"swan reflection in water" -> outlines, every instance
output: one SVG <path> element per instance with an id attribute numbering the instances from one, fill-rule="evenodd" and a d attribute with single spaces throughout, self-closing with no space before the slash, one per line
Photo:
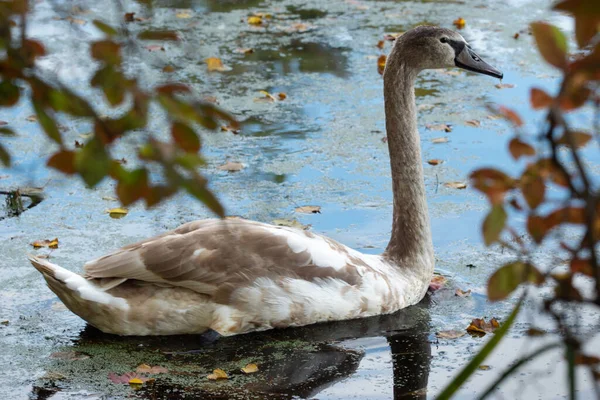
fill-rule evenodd
<path id="1" fill-rule="evenodd" d="M 166 363 L 183 366 L 190 365 L 201 366 L 208 370 L 219 368 L 240 360 L 259 363 L 260 372 L 249 376 L 238 375 L 229 369 L 230 380 L 217 382 L 208 381 L 203 373 L 188 374 L 186 385 L 172 383 L 169 374 L 156 376 L 156 382 L 137 393 L 140 398 L 173 399 L 193 398 L 214 399 L 226 399 L 230 398 L 253 399 L 313 398 L 326 388 L 339 384 L 335 389 L 336 394 L 353 396 L 365 385 L 352 381 L 352 376 L 357 370 L 366 352 L 351 342 L 355 339 L 385 338 L 391 352 L 392 372 L 383 360 L 378 367 L 383 379 L 393 373 L 393 399 L 426 399 L 426 394 L 431 354 L 429 339 L 429 296 L 419 304 L 399 311 L 393 314 L 353 320 L 328 323 L 221 338 L 194 335 L 157 337 L 121 337 L 104 334 L 92 327 L 86 327 L 72 350 L 84 351 L 91 346 L 122 345 L 151 350 L 156 358 L 156 349 L 164 354 Z M 118 357 L 110 362 L 120 362 Z M 171 373 L 177 374 L 175 367 Z"/>

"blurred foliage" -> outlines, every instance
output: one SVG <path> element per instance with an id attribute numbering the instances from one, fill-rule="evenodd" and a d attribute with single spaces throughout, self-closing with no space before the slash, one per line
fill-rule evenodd
<path id="1" fill-rule="evenodd" d="M 217 129 L 219 119 L 234 128 L 238 126 L 234 118 L 211 103 L 194 100 L 189 87 L 182 84 L 167 84 L 148 89 L 140 86 L 135 77 L 129 77 L 123 72 L 126 61 L 121 50 L 129 34 L 122 26 L 115 27 L 95 19 L 94 24 L 106 37 L 90 44 L 90 55 L 99 65 L 89 83 L 91 87 L 101 91 L 109 106 L 126 110 L 115 118 L 99 115 L 91 101 L 78 95 L 61 83 L 44 80 L 36 67 L 36 59 L 46 56 L 46 48 L 41 42 L 28 38 L 26 32 L 29 4 L 26 0 L 0 1 L 0 107 L 13 107 L 23 98 L 32 104 L 38 122 L 48 138 L 60 147 L 48 160 L 47 165 L 68 175 L 78 175 L 91 188 L 105 179 L 112 179 L 116 184 L 116 193 L 123 206 L 142 200 L 149 206 L 157 204 L 182 189 L 198 199 L 219 216 L 224 216 L 224 209 L 207 187 L 207 181 L 198 170 L 205 163 L 200 153 L 201 141 L 197 128 Z M 165 111 L 171 122 L 171 141 L 161 142 L 144 133 L 145 142 L 138 151 L 142 167 L 129 170 L 111 156 L 111 148 L 122 136 L 145 132 L 149 121 L 149 109 L 153 103 Z M 61 115 L 88 121 L 94 126 L 92 136 L 84 144 L 66 145 L 57 120 Z M 172 31 L 143 31 L 135 40 L 179 41 L 177 33 Z M 11 166 L 11 152 L 0 144 L 0 162 L 6 166 Z M 158 182 L 152 181 L 149 169 L 153 163 L 162 169 L 162 179 Z M 0 127 L 2 135 L 15 135 L 10 128 Z"/>
<path id="2" fill-rule="evenodd" d="M 488 298 L 493 301 L 504 300 L 522 285 L 544 285 L 552 289 L 551 295 L 545 297 L 543 312 L 552 318 L 561 337 L 560 342 L 548 344 L 537 353 L 522 356 L 489 387 L 479 398 L 488 396 L 498 384 L 531 359 L 550 349 L 562 347 L 566 362 L 570 398 L 574 400 L 577 386 L 575 368 L 586 368 L 595 379 L 594 386 L 596 395 L 600 400 L 600 359 L 583 351 L 586 341 L 593 338 L 578 333 L 578 324 L 569 323 L 569 311 L 585 304 L 595 308 L 600 306 L 600 272 L 597 249 L 600 236 L 600 191 L 580 151 L 594 139 L 600 142 L 600 0 L 563 0 L 554 5 L 553 9 L 567 14 L 574 18 L 576 51 L 569 53 L 568 39 L 559 28 L 545 22 L 533 22 L 530 27 L 537 47 L 543 59 L 562 73 L 559 91 L 554 97 L 538 88 L 531 89 L 530 100 L 532 108 L 545 111 L 544 132 L 529 132 L 517 111 L 501 106 L 494 110 L 513 124 L 516 133 L 509 144 L 509 152 L 515 160 L 523 160 L 527 163 L 521 174 L 514 177 L 498 169 L 486 168 L 474 171 L 470 176 L 473 186 L 487 197 L 491 208 L 482 225 L 482 233 L 486 245 L 499 244 L 515 253 L 519 258 L 503 266 L 493 273 L 488 282 Z M 438 399 L 448 399 L 476 369 L 493 348 L 491 340 L 475 358 L 443 392 Z M 585 107 L 594 113 L 591 129 L 585 132 L 571 128 L 567 113 L 580 111 Z M 556 261 L 549 265 L 536 265 L 534 254 L 544 246 L 551 246 Z M 594 290 L 583 293 L 575 282 L 579 277 L 588 277 L 594 284 Z M 573 244 L 573 239 L 564 237 L 564 228 L 576 228 L 581 234 Z M 526 221 L 524 228 L 518 229 L 519 221 Z M 543 331 L 531 329 L 537 336 Z M 520 308 L 521 300 L 515 310 Z"/>

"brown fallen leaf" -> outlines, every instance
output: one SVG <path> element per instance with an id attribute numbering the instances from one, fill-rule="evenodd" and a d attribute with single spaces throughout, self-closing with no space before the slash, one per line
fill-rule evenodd
<path id="1" fill-rule="evenodd" d="M 398 33 L 384 34 L 384 40 L 390 41 L 394 41 L 395 40 L 400 36 L 401 36 L 403 32 Z"/>
<path id="2" fill-rule="evenodd" d="M 377 48 L 382 49 L 384 48 L 385 42 L 384 40 L 379 40 L 376 46 Z"/>
<path id="3" fill-rule="evenodd" d="M 482 336 L 488 333 L 493 333 L 500 325 L 497 320 L 493 317 L 488 323 L 483 319 L 476 318 L 471 321 L 470 325 L 466 329 L 466 331 L 472 334 Z"/>
<path id="4" fill-rule="evenodd" d="M 543 336 L 547 333 L 546 332 L 540 329 L 536 328 L 529 328 L 526 333 L 527 337 L 528 336 L 536 337 Z"/>
<path id="5" fill-rule="evenodd" d="M 79 25 L 84 25 L 88 22 L 87 21 L 69 16 L 70 17 L 65 18 L 65 20 L 70 22 L 71 23 Z"/>
<path id="6" fill-rule="evenodd" d="M 0 320 L 0 326 L 8 326 L 9 324 L 9 320 Z"/>
<path id="7" fill-rule="evenodd" d="M 50 355 L 50 358 L 55 359 L 57 359 L 67 361 L 77 361 L 89 359 L 91 357 L 88 355 L 80 352 L 74 351 L 66 351 L 64 352 L 55 352 Z"/>
<path id="8" fill-rule="evenodd" d="M 314 29 L 314 26 L 304 23 L 295 23 L 290 26 L 286 27 L 284 30 L 287 32 L 294 32 L 303 33 L 308 31 Z"/>
<path id="9" fill-rule="evenodd" d="M 30 116 L 26 117 L 26 120 L 30 122 L 37 122 L 37 116 L 35 115 L 28 115 Z"/>
<path id="10" fill-rule="evenodd" d="M 117 207 L 119 208 L 113 208 L 106 211 L 109 215 L 111 218 L 118 219 L 122 218 L 128 214 L 128 209 Z"/>
<path id="11" fill-rule="evenodd" d="M 142 376 L 135 372 L 130 372 L 120 375 L 117 374 L 113 372 L 112 372 L 108 374 L 108 379 L 112 382 L 116 384 L 129 384 L 131 380 L 137 379 L 141 381 L 142 383 L 148 380 L 149 378 Z"/>
<path id="12" fill-rule="evenodd" d="M 287 97 L 286 93 L 281 92 L 279 93 L 278 94 L 278 99 L 282 101 L 286 99 Z"/>
<path id="13" fill-rule="evenodd" d="M 221 59 L 216 57 L 210 57 L 205 59 L 205 61 L 207 65 L 207 70 L 210 72 L 216 72 L 214 71 L 222 72 L 229 71 L 232 69 L 231 68 L 224 65 L 223 64 Z"/>
<path id="14" fill-rule="evenodd" d="M 459 17 L 459 18 L 453 21 L 453 25 L 458 29 L 462 29 L 465 27 L 466 23 L 466 21 L 461 17 Z"/>
<path id="15" fill-rule="evenodd" d="M 213 380 L 228 379 L 228 375 L 227 374 L 224 370 L 220 369 L 215 369 L 212 374 L 210 374 L 206 377 L 210 380 Z"/>
<path id="16" fill-rule="evenodd" d="M 437 144 L 446 143 L 450 140 L 446 137 L 438 137 L 440 138 L 435 138 L 431 140 L 432 143 Z"/>
<path id="17" fill-rule="evenodd" d="M 440 164 L 444 161 L 443 160 L 437 159 L 431 159 L 426 162 L 429 164 L 435 166 Z"/>
<path id="18" fill-rule="evenodd" d="M 171 65 L 168 65 L 166 66 L 161 70 L 166 73 L 171 73 L 175 71 L 175 67 Z"/>
<path id="19" fill-rule="evenodd" d="M 228 162 L 221 166 L 217 167 L 217 169 L 230 172 L 234 172 L 241 171 L 245 166 L 241 163 L 228 161 Z"/>
<path id="20" fill-rule="evenodd" d="M 513 84 L 505 84 L 499 83 L 494 86 L 499 89 L 509 88 L 513 88 L 516 86 Z"/>
<path id="21" fill-rule="evenodd" d="M 380 55 L 377 60 L 377 63 L 378 73 L 382 75 L 385 69 L 387 59 L 386 55 Z"/>
<path id="22" fill-rule="evenodd" d="M 463 182 L 446 182 L 444 185 L 445 187 L 457 189 L 465 189 L 467 186 L 467 184 Z"/>
<path id="23" fill-rule="evenodd" d="M 436 337 L 440 339 L 456 339 L 466 335 L 466 332 L 462 331 L 454 330 L 450 330 L 446 331 L 441 331 L 436 333 Z"/>
<path id="24" fill-rule="evenodd" d="M 460 289 L 456 289 L 455 294 L 455 296 L 462 297 L 470 297 L 471 293 L 471 290 L 464 291 Z"/>
<path id="25" fill-rule="evenodd" d="M 249 364 L 248 364 L 243 368 L 241 368 L 241 371 L 246 374 L 251 374 L 259 371 L 258 365 L 253 363 Z"/>
<path id="26" fill-rule="evenodd" d="M 451 125 L 445 124 L 426 124 L 426 128 L 429 130 L 437 131 L 441 131 L 442 130 L 446 132 L 450 132 L 453 130 L 452 129 Z"/>
<path id="27" fill-rule="evenodd" d="M 147 364 L 141 364 L 136 368 L 136 372 L 139 373 L 157 374 L 164 373 L 168 373 L 168 369 L 163 367 L 157 366 L 151 366 Z"/>
<path id="28" fill-rule="evenodd" d="M 516 32 L 513 36 L 514 39 L 518 39 L 520 35 L 518 31 L 517 34 Z"/>
<path id="29" fill-rule="evenodd" d="M 55 238 L 51 240 L 46 239 L 44 240 L 37 240 L 30 244 L 35 248 L 41 248 L 46 247 L 54 249 L 58 248 L 59 242 L 57 238 Z"/>
<path id="30" fill-rule="evenodd" d="M 464 122 L 469 126 L 475 127 L 479 127 L 481 124 L 479 120 L 468 120 Z"/>
<path id="31" fill-rule="evenodd" d="M 124 16 L 124 21 L 127 22 L 133 22 L 135 21 L 134 16 L 135 16 L 135 12 L 131 12 L 129 13 L 125 13 Z"/>
<path id="32" fill-rule="evenodd" d="M 315 214 L 317 213 L 321 213 L 321 207 L 319 206 L 300 206 L 302 207 L 298 207 L 294 210 L 297 212 L 304 213 L 311 213 Z"/>

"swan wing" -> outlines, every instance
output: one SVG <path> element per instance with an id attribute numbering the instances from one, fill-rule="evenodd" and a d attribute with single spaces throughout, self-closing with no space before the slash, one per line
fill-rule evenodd
<path id="1" fill-rule="evenodd" d="M 127 246 L 103 257 L 86 263 L 84 270 L 88 279 L 123 278 L 163 285 L 184 287 L 211 296 L 217 300 L 227 301 L 228 296 L 237 288 L 250 285 L 261 277 L 276 281 L 287 278 L 313 280 L 333 277 L 350 285 L 357 285 L 368 266 L 359 253 L 330 239 L 304 231 L 239 219 L 225 220 L 205 220 L 188 223 L 174 230 L 153 238 Z"/>

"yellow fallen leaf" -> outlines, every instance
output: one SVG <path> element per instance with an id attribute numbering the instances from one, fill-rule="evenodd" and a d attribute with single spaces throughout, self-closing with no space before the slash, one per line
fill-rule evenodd
<path id="1" fill-rule="evenodd" d="M 466 21 L 461 17 L 459 17 L 459 18 L 453 21 L 454 26 L 458 29 L 462 29 L 465 27 L 466 23 Z"/>
<path id="2" fill-rule="evenodd" d="M 257 25 L 255 26 L 261 25 L 263 24 L 263 20 L 261 16 L 256 15 L 254 16 L 249 16 L 247 20 L 248 24 L 253 25 Z"/>
<path id="3" fill-rule="evenodd" d="M 228 379 L 228 375 L 227 374 L 224 370 L 220 369 L 215 369 L 212 374 L 210 374 L 206 377 L 210 380 L 213 380 Z"/>
<path id="4" fill-rule="evenodd" d="M 253 99 L 255 100 L 253 101 L 260 102 L 275 102 L 276 100 L 276 98 L 272 95 L 266 91 L 262 90 L 258 92 L 264 96 L 262 97 Z"/>
<path id="5" fill-rule="evenodd" d="M 248 364 L 243 368 L 240 370 L 246 374 L 251 374 L 257 372 L 258 372 L 259 368 L 258 368 L 257 364 L 251 363 L 252 364 Z"/>
<path id="6" fill-rule="evenodd" d="M 137 390 L 141 389 L 143 384 L 143 382 L 141 379 L 137 378 L 134 378 L 129 380 L 129 384 L 132 389 Z"/>
<path id="7" fill-rule="evenodd" d="M 188 9 L 182 9 L 184 10 L 180 10 L 176 13 L 176 17 L 179 18 L 183 19 L 187 19 L 192 17 L 192 10 Z"/>
<path id="8" fill-rule="evenodd" d="M 463 331 L 451 330 L 447 330 L 449 331 L 441 331 L 436 333 L 436 337 L 440 339 L 456 339 L 461 337 L 465 335 L 467 333 Z"/>
<path id="9" fill-rule="evenodd" d="M 210 57 L 205 59 L 207 66 L 208 71 L 211 72 L 217 71 L 222 72 L 231 70 L 231 68 L 224 65 L 223 64 L 221 59 L 216 57 Z"/>
<path id="10" fill-rule="evenodd" d="M 111 218 L 112 218 L 118 219 L 123 217 L 128 214 L 128 209 L 122 208 L 114 208 L 107 210 L 107 212 Z"/>
<path id="11" fill-rule="evenodd" d="M 149 373 L 152 368 L 150 365 L 146 364 L 141 364 L 137 367 L 136 372 L 139 373 Z"/>
<path id="12" fill-rule="evenodd" d="M 171 65 L 168 65 L 164 67 L 162 71 L 166 73 L 171 73 L 175 71 L 175 67 Z"/>
<path id="13" fill-rule="evenodd" d="M 39 248 L 46 247 L 54 249 L 58 248 L 58 246 L 59 242 L 57 238 L 53 238 L 55 239 L 49 240 L 47 239 L 34 241 L 34 242 L 30 244 L 35 248 Z"/>
<path id="14" fill-rule="evenodd" d="M 479 371 L 480 370 L 482 370 L 486 371 L 491 369 L 492 368 L 488 365 L 482 365 L 478 366 Z"/>
<path id="15" fill-rule="evenodd" d="M 385 67 L 387 59 L 388 58 L 384 55 L 381 55 L 378 57 L 377 64 L 379 74 L 383 74 Z"/>

